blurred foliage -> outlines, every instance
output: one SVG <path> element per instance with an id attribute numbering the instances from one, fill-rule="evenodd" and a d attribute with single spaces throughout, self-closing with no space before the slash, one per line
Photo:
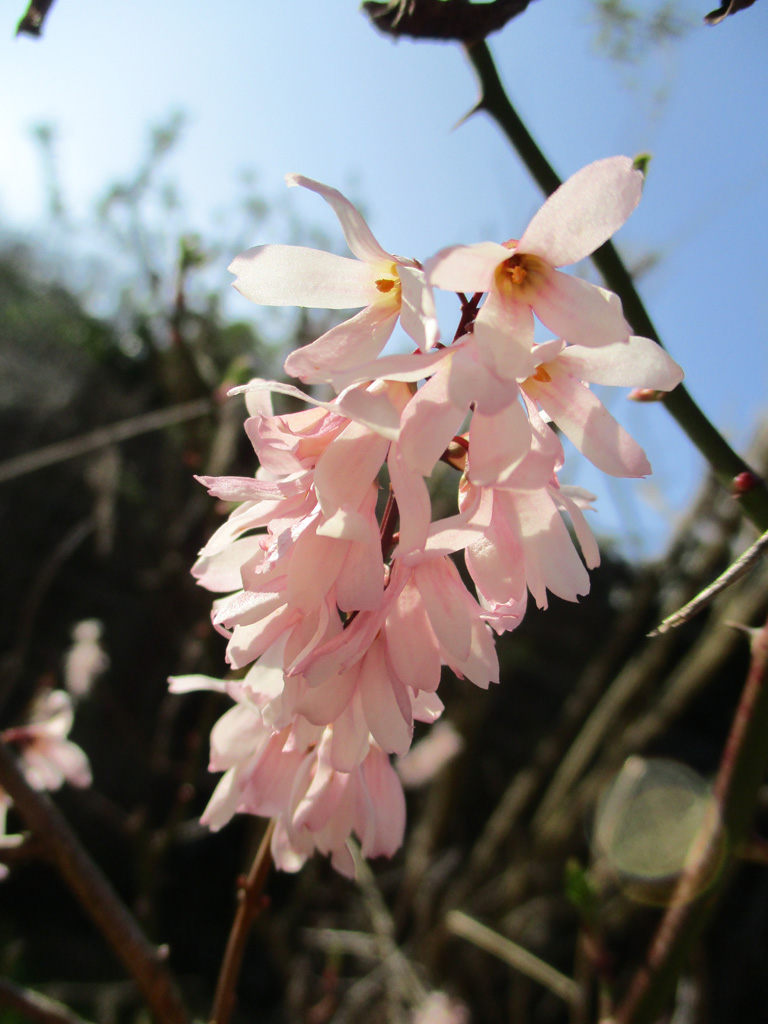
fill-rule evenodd
<path id="1" fill-rule="evenodd" d="M 620 63 L 637 63 L 643 60 L 651 50 L 682 38 L 701 19 L 684 0 L 662 0 L 653 4 L 632 3 L 628 0 L 591 0 L 593 11 L 592 17 L 597 26 L 596 45 L 612 59 Z"/>

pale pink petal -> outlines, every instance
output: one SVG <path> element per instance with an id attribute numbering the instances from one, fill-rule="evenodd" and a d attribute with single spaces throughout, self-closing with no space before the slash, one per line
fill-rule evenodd
<path id="1" fill-rule="evenodd" d="M 669 392 L 682 381 L 684 374 L 682 368 L 653 340 L 638 336 L 630 336 L 629 341 L 611 344 L 596 349 L 573 345 L 567 347 L 558 360 L 568 373 L 581 380 L 603 385 L 650 388 Z"/>
<path id="2" fill-rule="evenodd" d="M 547 590 L 566 600 L 574 601 L 589 591 L 589 577 L 573 546 L 570 536 L 561 517 L 555 507 L 547 490 L 521 492 L 515 496 L 515 505 L 518 521 L 518 526 L 523 542 L 526 580 L 529 590 L 540 608 L 547 608 Z"/>
<path id="3" fill-rule="evenodd" d="M 355 861 L 347 842 L 333 848 L 330 852 L 330 861 L 333 868 L 341 875 L 351 880 L 355 879 Z"/>
<path id="4" fill-rule="evenodd" d="M 91 785 L 92 781 L 91 769 L 87 756 L 81 748 L 71 741 L 64 739 L 55 739 L 45 745 L 43 756 L 50 764 L 58 778 L 56 786 L 50 786 L 45 788 L 58 788 L 64 780 L 77 787 L 84 788 Z"/>
<path id="5" fill-rule="evenodd" d="M 331 591 L 347 553 L 350 542 L 328 537 L 318 536 L 315 530 L 307 530 L 298 538 L 291 556 L 287 574 L 287 584 L 285 599 L 289 606 L 298 610 L 305 615 L 322 605 Z"/>
<path id="6" fill-rule="evenodd" d="M 391 483 L 398 506 L 400 516 L 399 549 L 402 553 L 421 549 L 425 545 L 431 518 L 431 502 L 429 492 L 421 473 L 407 465 L 398 444 L 391 447 L 387 462 Z"/>
<path id="7" fill-rule="evenodd" d="M 315 468 L 315 491 L 324 516 L 329 519 L 340 507 L 359 508 L 385 460 L 389 446 L 389 440 L 352 421 L 338 436 L 320 457 Z"/>
<path id="8" fill-rule="evenodd" d="M 597 161 L 575 173 L 548 198 L 529 224 L 519 243 L 516 251 L 538 255 L 556 267 L 574 263 L 589 255 L 615 233 L 625 222 L 640 201 L 644 178 L 642 173 L 634 169 L 632 160 L 622 155 Z"/>
<path id="9" fill-rule="evenodd" d="M 412 706 L 413 716 L 415 720 L 425 723 L 430 724 L 436 721 L 442 714 L 444 710 L 444 706 L 437 694 L 427 691 L 421 690 L 412 694 Z"/>
<path id="10" fill-rule="evenodd" d="M 531 351 L 534 337 L 534 319 L 529 305 L 503 297 L 495 288 L 490 293 L 481 308 L 474 325 L 474 337 L 480 359 L 491 372 L 507 381 L 526 378 L 534 371 L 535 361 Z"/>
<path id="11" fill-rule="evenodd" d="M 450 291 L 467 293 L 484 292 L 491 290 L 496 267 L 510 257 L 510 250 L 497 243 L 486 242 L 473 245 L 458 245 L 445 248 L 425 262 L 424 268 L 427 281 L 431 286 Z"/>
<path id="12" fill-rule="evenodd" d="M 271 853 L 276 867 L 280 870 L 290 873 L 297 873 L 306 862 L 308 853 L 296 849 L 289 834 L 284 821 L 278 818 L 271 842 Z"/>
<path id="13" fill-rule="evenodd" d="M 379 746 L 389 753 L 404 754 L 410 746 L 413 730 L 413 724 L 410 700 L 403 684 L 389 673 L 384 654 L 384 641 L 378 638 L 371 647 L 361 665 L 358 687 L 368 728 Z"/>
<path id="14" fill-rule="evenodd" d="M 201 823 L 205 825 L 212 831 L 217 831 L 225 825 L 233 816 L 237 812 L 240 801 L 241 787 L 241 780 L 234 768 L 226 772 L 219 781 L 200 819 Z"/>
<path id="15" fill-rule="evenodd" d="M 285 372 L 307 383 L 334 382 L 335 376 L 375 359 L 389 339 L 399 316 L 399 308 L 390 301 L 376 301 L 343 323 L 331 329 L 314 342 L 295 351 L 288 356 L 284 365 Z"/>
<path id="16" fill-rule="evenodd" d="M 375 610 L 381 604 L 384 586 L 384 567 L 382 559 L 380 532 L 375 516 L 375 503 L 373 503 L 369 515 L 360 517 L 365 533 L 363 537 L 350 544 L 348 552 L 336 583 L 336 603 L 341 610 L 347 612 L 366 610 Z M 375 502 L 375 491 L 372 487 L 373 497 Z"/>
<path id="17" fill-rule="evenodd" d="M 398 265 L 398 272 L 401 284 L 401 300 L 400 321 L 404 330 L 416 343 L 419 349 L 425 352 L 434 346 L 439 337 L 439 333 L 434 300 L 430 288 L 426 285 L 424 271 Z"/>
<path id="18" fill-rule="evenodd" d="M 362 216 L 353 204 L 336 189 L 298 174 L 288 174 L 285 179 L 288 186 L 301 186 L 322 196 L 332 208 L 338 219 L 350 250 L 358 259 L 368 263 L 383 261 L 393 262 L 394 258 L 383 249 L 373 235 Z"/>
<path id="19" fill-rule="evenodd" d="M 201 476 L 194 478 L 208 489 L 209 494 L 228 502 L 255 501 L 259 500 L 278 501 L 303 494 L 308 489 L 308 479 L 303 476 L 291 481 L 274 482 L 250 477 L 207 477 Z"/>
<path id="20" fill-rule="evenodd" d="M 296 777 L 304 760 L 303 752 L 295 750 L 285 751 L 283 736 L 276 734 L 267 744 L 256 766 L 251 770 L 242 790 L 241 800 L 249 813 L 265 817 L 273 817 L 285 812 L 289 804 Z"/>
<path id="21" fill-rule="evenodd" d="M 479 619 L 473 619 L 471 629 L 471 643 L 469 652 L 466 658 L 462 660 L 454 659 L 449 653 L 445 659 L 454 672 L 469 679 L 473 684 L 483 689 L 487 689 L 491 683 L 499 683 L 499 665 L 493 636 L 487 625 Z"/>
<path id="22" fill-rule="evenodd" d="M 631 327 L 624 318 L 620 301 L 615 294 L 574 276 L 556 271 L 550 271 L 542 280 L 532 303 L 533 310 L 542 323 L 558 336 L 572 344 L 593 347 L 603 346 L 619 342 L 626 342 L 631 335 Z"/>
<path id="23" fill-rule="evenodd" d="M 264 591 L 242 590 L 230 596 L 214 601 L 212 621 L 216 625 L 224 624 L 228 629 L 239 624 L 247 624 L 266 617 L 285 604 L 285 596 L 281 591 L 263 590 Z"/>
<path id="24" fill-rule="evenodd" d="M 384 437 L 390 440 L 397 440 L 400 427 L 400 409 L 396 408 L 387 393 L 376 393 L 360 388 L 355 388 L 344 393 L 339 399 L 336 405 L 338 412 Z"/>
<path id="25" fill-rule="evenodd" d="M 462 513 L 433 522 L 429 529 L 427 539 L 421 550 L 402 556 L 405 565 L 415 565 L 429 558 L 443 557 L 463 549 L 468 545 L 478 541 L 485 527 L 474 519 L 470 520 L 468 514 Z M 400 557 L 400 547 L 392 555 L 396 558 Z"/>
<path id="26" fill-rule="evenodd" d="M 564 373 L 553 373 L 549 383 L 526 382 L 526 389 L 531 397 L 535 399 L 579 450 L 602 471 L 614 476 L 625 477 L 641 477 L 651 473 L 651 467 L 642 449 L 616 421 L 592 392 L 578 381 Z"/>
<path id="27" fill-rule="evenodd" d="M 446 363 L 417 392 L 402 413 L 400 434 L 398 447 L 405 465 L 411 470 L 426 476 L 430 475 L 435 465 L 463 423 L 466 409 L 459 408 L 450 402 L 448 396 L 450 364 Z"/>
<path id="28" fill-rule="evenodd" d="M 369 799 L 369 804 L 374 810 L 374 829 L 365 829 L 365 836 L 361 838 L 363 855 L 367 857 L 392 856 L 402 844 L 405 828 L 406 812 L 405 799 L 400 781 L 387 756 L 381 751 L 372 746 L 370 751 L 361 768 L 362 777 Z"/>
<path id="29" fill-rule="evenodd" d="M 414 382 L 430 376 L 440 364 L 452 357 L 453 350 L 449 348 L 427 353 L 420 353 L 393 355 L 357 365 L 348 371 L 340 371 L 334 375 L 334 386 L 340 389 L 361 381 L 380 379 L 389 381 Z"/>
<path id="30" fill-rule="evenodd" d="M 169 677 L 168 681 L 169 685 L 169 692 L 177 694 L 181 694 L 203 690 L 210 690 L 216 692 L 223 693 L 227 692 L 226 683 L 222 680 L 202 675 L 187 675 L 178 677 Z"/>
<path id="31" fill-rule="evenodd" d="M 247 625 L 236 625 L 227 648 L 226 661 L 235 669 L 244 667 L 267 650 L 285 628 L 289 626 L 292 618 L 298 613 L 285 606 L 277 609 L 270 615 L 255 623 Z"/>
<path id="32" fill-rule="evenodd" d="M 477 484 L 490 484 L 503 481 L 523 459 L 531 447 L 531 431 L 527 417 L 521 403 L 515 398 L 502 410 L 491 417 L 475 411 L 470 422 L 468 472 L 470 480 Z M 518 388 L 513 384 L 509 389 L 513 394 Z"/>
<path id="33" fill-rule="evenodd" d="M 471 640 L 471 620 L 461 596 L 464 586 L 450 558 L 425 561 L 416 568 L 414 579 L 422 599 L 434 633 L 442 649 L 451 652 L 457 660 L 464 661 L 469 655 Z"/>
<path id="34" fill-rule="evenodd" d="M 510 381 L 497 375 L 481 360 L 475 336 L 471 335 L 460 343 L 445 351 L 450 355 L 448 394 L 450 402 L 465 413 L 473 402 L 476 409 L 487 415 L 494 415 L 504 409 L 510 402 Z"/>
<path id="35" fill-rule="evenodd" d="M 599 566 L 600 562 L 599 548 L 581 509 L 568 493 L 569 489 L 564 487 L 558 490 L 552 489 L 551 493 L 555 502 L 567 512 L 570 518 L 586 564 L 589 569 L 593 569 Z"/>
<path id="36" fill-rule="evenodd" d="M 488 601 L 503 604 L 522 599 L 526 589 L 522 541 L 516 528 L 517 522 L 516 515 L 511 523 L 509 514 L 503 514 L 506 510 L 503 494 L 494 498 L 494 506 L 498 505 L 498 511 L 484 537 L 466 548 L 465 555 L 467 567 L 480 593 Z"/>
<path id="37" fill-rule="evenodd" d="M 351 772 L 363 761 L 368 752 L 370 743 L 368 728 L 359 695 L 357 693 L 344 711 L 333 723 L 332 730 L 333 737 L 330 749 L 330 761 L 334 769 L 341 772 Z"/>
<path id="38" fill-rule="evenodd" d="M 345 309 L 367 306 L 380 297 L 371 267 L 366 263 L 319 250 L 287 245 L 264 245 L 248 249 L 233 260 L 228 269 L 237 276 L 233 286 L 249 300 L 260 305 Z"/>
<path id="39" fill-rule="evenodd" d="M 199 585 L 216 592 L 230 592 L 242 587 L 241 570 L 242 564 L 259 552 L 263 538 L 260 534 L 236 539 L 228 547 L 210 556 L 202 556 L 195 564 L 194 574 Z"/>
<path id="40" fill-rule="evenodd" d="M 303 715 L 314 725 L 325 726 L 335 721 L 343 712 L 355 695 L 359 673 L 359 664 L 339 675 L 334 675 L 319 685 L 308 687 L 297 703 L 297 713 Z"/>
<path id="41" fill-rule="evenodd" d="M 388 657 L 397 676 L 405 685 L 416 691 L 421 690 L 435 691 L 440 683 L 441 669 L 439 649 L 417 588 L 410 582 L 403 590 L 386 619 L 385 630 Z"/>
<path id="42" fill-rule="evenodd" d="M 264 727 L 259 710 L 251 703 L 237 703 L 226 712 L 213 726 L 210 737 L 210 770 L 215 771 L 226 769 L 246 759 L 252 754 L 256 754 L 269 739 L 269 730 Z"/>

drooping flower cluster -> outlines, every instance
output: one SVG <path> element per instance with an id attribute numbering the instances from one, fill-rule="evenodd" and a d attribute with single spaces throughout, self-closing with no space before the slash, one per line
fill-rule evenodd
<path id="1" fill-rule="evenodd" d="M 529 591 L 539 607 L 547 607 L 547 591 L 572 602 L 587 592 L 599 551 L 583 514 L 594 498 L 581 489 L 559 484 L 565 453 L 552 423 L 601 470 L 614 476 L 641 477 L 651 471 L 646 456 L 589 389 L 589 383 L 671 390 L 683 372 L 653 341 L 633 336 L 616 295 L 557 269 L 585 258 L 623 224 L 640 199 L 643 177 L 628 157 L 615 157 L 586 166 L 549 198 L 517 241 L 448 247 L 421 264 L 384 251 L 354 206 L 335 189 L 293 174 L 287 181 L 318 193 L 333 207 L 355 260 L 298 246 L 264 245 L 248 250 L 232 262 L 236 288 L 255 303 L 362 310 L 288 357 L 284 369 L 307 384 L 330 384 L 337 397 L 323 403 L 289 385 L 254 380 L 246 387 L 247 433 L 260 464 L 253 478 L 202 478 L 212 495 L 238 506 L 201 552 L 193 572 L 202 586 L 225 595 L 214 602 L 213 624 L 228 637 L 227 660 L 238 676 L 226 682 L 193 676 L 171 681 L 176 692 L 203 687 L 225 690 L 235 702 L 211 733 L 211 770 L 224 772 L 202 820 L 215 829 L 242 811 L 277 819 L 272 850 L 278 867 L 295 871 L 315 849 L 329 855 L 338 871 L 353 873 L 348 838 L 356 834 L 365 856 L 391 855 L 401 843 L 406 818 L 402 787 L 388 755 L 407 753 L 416 721 L 431 722 L 443 711 L 437 691 L 444 666 L 484 689 L 500 678 L 493 637 L 520 624 Z M 428 480 L 440 459 L 459 470 L 456 514 L 433 522 Z M 461 322 L 452 343 L 441 342 L 435 311 L 434 288 L 457 292 Z M 309 408 L 284 415 L 273 414 L 270 391 L 304 398 Z M 410 354 L 381 354 L 398 321 L 415 346 Z M 476 592 L 469 592 L 452 557 L 461 552 Z M 535 318 L 557 337 L 534 343 Z"/>

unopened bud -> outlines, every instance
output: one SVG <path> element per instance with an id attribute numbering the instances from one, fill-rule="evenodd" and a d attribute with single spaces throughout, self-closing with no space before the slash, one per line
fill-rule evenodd
<path id="1" fill-rule="evenodd" d="M 739 497 L 747 493 L 756 487 L 758 479 L 755 474 L 750 471 L 743 471 L 734 477 L 731 490 L 734 497 Z"/>
<path id="2" fill-rule="evenodd" d="M 632 401 L 645 403 L 650 402 L 654 402 L 662 400 L 665 396 L 665 392 L 650 388 L 634 388 L 629 393 L 627 397 Z"/>
<path id="3" fill-rule="evenodd" d="M 442 460 L 461 472 L 465 471 L 468 449 L 468 442 L 466 438 L 462 436 L 455 436 L 441 457 Z"/>
<path id="4" fill-rule="evenodd" d="M 637 155 L 633 161 L 633 166 L 635 170 L 639 170 L 644 176 L 647 176 L 647 170 L 652 158 L 650 153 L 645 152 Z"/>

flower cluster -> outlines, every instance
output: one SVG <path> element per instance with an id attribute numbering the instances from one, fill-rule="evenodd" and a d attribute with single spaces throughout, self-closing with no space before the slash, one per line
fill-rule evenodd
<path id="1" fill-rule="evenodd" d="M 558 481 L 565 453 L 553 424 L 600 469 L 613 476 L 640 477 L 651 471 L 646 456 L 589 389 L 589 382 L 670 391 L 682 378 L 682 370 L 651 340 L 633 336 L 616 295 L 557 269 L 585 258 L 623 224 L 640 199 L 643 177 L 628 157 L 596 161 L 569 179 L 541 208 L 518 240 L 449 247 L 422 263 L 385 252 L 353 205 L 333 188 L 293 174 L 287 182 L 315 191 L 332 206 L 355 259 L 296 246 L 260 245 L 234 259 L 235 287 L 253 303 L 362 310 L 287 358 L 285 371 L 306 384 L 331 384 L 337 397 L 322 402 L 289 385 L 255 380 L 246 386 L 247 433 L 260 464 L 254 478 L 202 478 L 212 495 L 238 505 L 201 552 L 193 572 L 202 586 L 225 595 L 214 602 L 213 623 L 228 638 L 227 661 L 238 676 L 226 682 L 196 676 L 171 680 L 176 692 L 205 687 L 226 691 L 235 703 L 212 732 L 210 768 L 224 772 L 202 820 L 215 829 L 242 811 L 276 819 L 272 851 L 278 867 L 295 871 L 315 849 L 329 855 L 339 872 L 354 871 L 347 840 L 355 833 L 366 856 L 391 855 L 401 843 L 405 818 L 403 790 L 388 755 L 408 752 L 416 721 L 433 722 L 443 711 L 437 691 L 444 666 L 483 689 L 500 678 L 493 637 L 519 624 L 530 592 L 539 607 L 546 607 L 548 591 L 571 602 L 586 593 L 599 552 L 584 515 L 594 497 Z M 459 470 L 456 514 L 433 522 L 428 480 L 440 459 Z M 435 310 L 434 289 L 458 293 L 461 321 L 452 343 L 441 342 Z M 381 354 L 398 321 L 415 348 L 408 354 Z M 305 411 L 274 415 L 271 392 L 303 398 Z M 461 552 L 475 592 L 468 590 L 452 557 Z M 536 318 L 556 337 L 535 343 Z M 569 518 L 580 556 L 564 519 Z"/>

